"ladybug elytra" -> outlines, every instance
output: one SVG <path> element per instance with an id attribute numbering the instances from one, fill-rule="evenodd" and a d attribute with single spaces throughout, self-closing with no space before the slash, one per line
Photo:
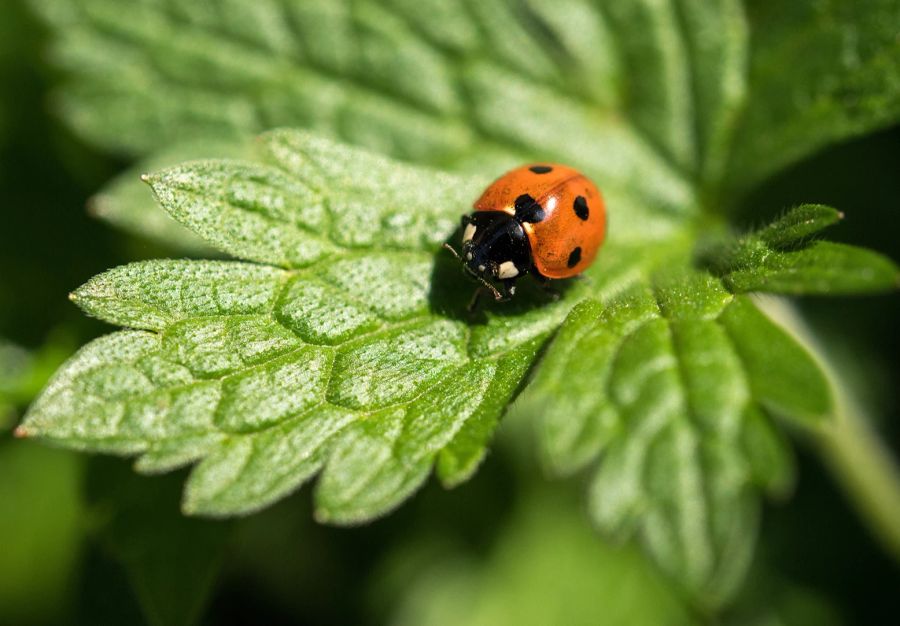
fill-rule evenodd
<path id="1" fill-rule="evenodd" d="M 523 166 L 508 172 L 492 183 L 474 203 L 475 212 L 462 216 L 462 251 L 459 255 L 449 245 L 445 244 L 462 262 L 467 272 L 483 283 L 499 302 L 515 294 L 515 282 L 522 276 L 530 273 L 541 282 L 577 276 L 591 265 L 605 237 L 606 217 L 604 201 L 597 187 L 585 176 L 573 168 L 556 164 L 536 164 Z"/>

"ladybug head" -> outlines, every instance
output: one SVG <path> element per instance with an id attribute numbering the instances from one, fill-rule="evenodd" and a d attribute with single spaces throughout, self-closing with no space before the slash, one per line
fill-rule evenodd
<path id="1" fill-rule="evenodd" d="M 487 281 L 501 281 L 509 286 L 520 276 L 527 272 L 531 264 L 530 247 L 524 229 L 514 216 L 502 211 L 477 211 L 474 213 L 463 217 L 462 253 L 458 254 L 450 246 L 445 244 L 460 260 L 468 273 L 491 289 L 497 297 L 498 291 Z"/>

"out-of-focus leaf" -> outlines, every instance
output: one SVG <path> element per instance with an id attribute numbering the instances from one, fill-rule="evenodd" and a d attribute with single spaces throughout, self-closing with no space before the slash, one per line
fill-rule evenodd
<path id="1" fill-rule="evenodd" d="M 0 442 L 0 525 L 3 547 L 0 551 L 0 622 L 10 624 L 60 620 L 70 594 L 74 568 L 82 541 L 85 523 L 81 493 L 83 459 L 70 453 L 21 442 L 7 440 Z"/>
<path id="2" fill-rule="evenodd" d="M 92 472 L 91 488 L 105 494 L 92 504 L 100 511 L 105 511 L 110 518 L 100 534 L 99 540 L 124 568 L 147 622 L 153 626 L 187 626 L 197 623 L 208 600 L 221 563 L 228 535 L 228 523 L 185 518 L 179 510 L 180 482 L 176 476 L 141 479 L 119 465 L 99 462 Z"/>
<path id="3" fill-rule="evenodd" d="M 399 601 L 388 622 L 394 626 L 455 624 L 462 626 L 487 626 L 563 624 L 574 625 L 615 624 L 646 625 L 695 623 L 691 615 L 674 591 L 633 547 L 614 547 L 598 539 L 576 505 L 567 497 L 550 493 L 546 487 L 528 492 L 528 501 L 515 511 L 496 543 L 487 554 L 467 554 L 463 549 L 436 551 L 415 573 L 412 584 L 396 590 Z M 391 579 L 391 569 L 400 569 L 411 556 L 401 552 L 380 579 Z"/>
<path id="4" fill-rule="evenodd" d="M 218 157 L 223 158 L 239 158 L 250 153 L 249 141 L 233 141 L 209 139 L 182 142 L 156 152 L 150 157 L 141 160 L 106 184 L 104 188 L 90 199 L 89 206 L 92 213 L 116 226 L 139 236 L 150 239 L 172 249 L 182 250 L 191 254 L 212 254 L 213 250 L 197 236 L 166 214 L 154 201 L 152 191 L 141 180 L 141 176 L 152 171 L 157 171 L 193 159 Z"/>
<path id="5" fill-rule="evenodd" d="M 794 161 L 826 145 L 896 123 L 900 113 L 900 41 L 897 37 L 898 7 L 894 0 L 859 0 L 852 2 L 834 2 L 764 0 L 744 3 L 751 34 L 751 51 L 747 76 L 747 97 L 732 137 L 732 149 L 722 190 L 733 197 Z"/>
<path id="6" fill-rule="evenodd" d="M 64 332 L 58 331 L 51 334 L 47 341 L 35 351 L 30 352 L 0 337 L 0 432 L 4 431 L 12 425 L 29 402 L 38 394 L 52 374 L 74 350 L 69 337 Z"/>
<path id="7" fill-rule="evenodd" d="M 190 137 L 244 136 L 279 125 L 303 126 L 410 160 L 447 165 L 541 158 L 569 161 L 617 185 L 651 187 L 636 181 L 649 172 L 665 173 L 668 181 L 654 191 L 677 205 L 688 193 L 676 173 L 690 173 L 705 189 L 731 195 L 821 146 L 892 123 L 900 112 L 900 67 L 893 0 L 865 0 L 851 4 L 799 0 L 793 3 L 679 0 L 675 2 L 565 0 L 550 6 L 537 1 L 481 0 L 448 7 L 440 0 L 392 1 L 263 0 L 247 7 L 225 0 L 189 7 L 158 0 L 139 3 L 125 21 L 115 0 L 35 0 L 32 4 L 55 30 L 54 58 L 71 76 L 60 92 L 59 106 L 65 118 L 91 142 L 140 155 Z"/>

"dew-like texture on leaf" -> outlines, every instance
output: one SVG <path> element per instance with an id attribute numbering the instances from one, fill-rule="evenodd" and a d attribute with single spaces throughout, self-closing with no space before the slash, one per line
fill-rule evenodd
<path id="1" fill-rule="evenodd" d="M 200 161 L 178 166 L 147 178 L 160 203 L 176 219 L 195 231 L 211 245 L 229 254 L 251 260 L 290 268 L 307 266 L 335 252 L 334 245 L 320 233 L 326 216 L 319 197 L 315 193 L 299 184 L 291 189 L 284 176 L 276 169 L 245 162 L 232 162 Z M 301 219 L 308 214 L 309 222 Z M 299 193 L 299 198 L 290 194 Z"/>
<path id="2" fill-rule="evenodd" d="M 222 397 L 216 413 L 217 426 L 226 431 L 240 431 L 257 429 L 271 425 L 314 406 L 322 401 L 331 366 L 331 355 L 329 351 L 313 347 L 304 347 L 282 357 L 226 377 L 222 382 Z"/>
<path id="3" fill-rule="evenodd" d="M 294 278 L 284 293 L 276 311 L 279 322 L 297 334 L 306 342 L 316 344 L 331 344 L 340 343 L 359 334 L 376 329 L 380 326 L 380 321 L 375 314 L 353 299 L 352 295 L 320 281 L 317 277 L 302 276 Z"/>
<path id="4" fill-rule="evenodd" d="M 348 148 L 303 132 L 280 129 L 266 134 L 259 140 L 257 162 L 229 160 L 189 162 L 146 177 L 160 204 L 170 215 L 202 236 L 209 245 L 229 254 L 250 260 L 292 268 L 307 267 L 318 261 L 336 256 L 341 250 L 378 247 L 398 250 L 433 250 L 457 228 L 459 218 L 484 181 L 399 164 L 362 150 Z M 365 263 L 359 269 L 345 268 L 336 277 L 350 282 L 369 267 Z M 410 258 L 410 266 L 421 265 L 424 261 Z"/>
<path id="5" fill-rule="evenodd" d="M 354 412 L 336 407 L 320 406 L 315 409 L 284 422 L 276 427 L 234 438 L 228 445 L 222 446 L 200 463 L 187 484 L 185 495 L 185 508 L 189 511 L 226 515 L 253 511 L 282 497 L 310 478 L 321 466 L 325 458 L 326 444 L 343 428 L 355 419 Z"/>
<path id="6" fill-rule="evenodd" d="M 219 377 L 247 366 L 266 361 L 298 347 L 301 343 L 299 338 L 276 322 L 269 316 L 221 316 L 213 318 L 190 318 L 169 327 L 163 337 L 163 348 L 167 359 L 186 366 L 197 378 L 208 378 Z"/>
<path id="7" fill-rule="evenodd" d="M 365 263 L 353 257 L 331 263 L 321 271 L 321 279 L 339 288 L 382 318 L 389 320 L 400 320 L 422 312 L 428 305 L 429 290 L 434 261 L 432 255 L 406 254 L 370 254 L 365 257 Z"/>
<path id="8" fill-rule="evenodd" d="M 161 330 L 169 324 L 189 316 L 204 316 L 257 313 L 271 308 L 281 283 L 286 278 L 286 274 L 274 268 L 248 264 L 206 261 L 146 261 L 118 267 L 96 277 L 72 293 L 72 299 L 88 313 L 105 321 L 123 326 L 152 330 Z"/>
<path id="9" fill-rule="evenodd" d="M 401 326 L 393 330 L 368 337 L 362 342 L 350 344 L 340 350 L 336 358 L 335 372 L 329 392 L 329 400 L 337 404 L 353 407 L 381 406 L 409 399 L 420 388 L 466 359 L 466 330 L 463 325 L 447 321 L 435 321 L 427 324 L 408 327 Z"/>
<path id="10" fill-rule="evenodd" d="M 154 332 L 127 331 L 96 340 L 67 364 L 34 407 L 20 432 L 82 448 L 138 455 L 136 469 L 153 474 L 196 463 L 185 493 L 186 512 L 220 516 L 252 512 L 288 494 L 325 467 L 317 496 L 317 516 L 338 523 L 359 523 L 393 509 L 416 489 L 438 463 L 440 479 L 449 487 L 469 478 L 479 464 L 501 416 L 526 375 L 542 345 L 573 301 L 568 298 L 554 305 L 549 318 L 538 308 L 520 319 L 488 313 L 477 341 L 465 321 L 465 304 L 472 290 L 452 257 L 437 245 L 455 229 L 453 198 L 473 184 L 471 179 L 403 165 L 297 131 L 281 130 L 262 136 L 255 161 L 194 161 L 150 177 L 151 186 L 167 210 L 214 245 L 264 264 L 230 261 L 147 261 L 109 270 L 75 292 L 73 300 L 100 319 Z M 400 216 L 368 225 L 377 249 L 340 241 L 332 235 L 343 196 L 369 194 L 368 214 Z M 329 256 L 307 264 L 291 263 L 271 254 L 273 244 L 253 228 L 260 218 L 294 236 L 328 242 Z M 227 205 L 232 221 L 224 229 L 215 211 Z M 441 189 L 442 202 L 430 202 L 423 190 Z M 434 279 L 441 274 L 440 291 L 435 294 Z"/>
<path id="11" fill-rule="evenodd" d="M 760 487 L 780 494 L 791 484 L 791 455 L 771 416 L 795 419 L 813 427 L 832 410 L 828 386 L 820 369 L 797 341 L 766 318 L 746 296 L 734 296 L 710 276 L 661 283 L 651 290 L 632 290 L 603 305 L 589 300 L 575 307 L 554 339 L 523 402 L 539 419 L 543 456 L 550 467 L 559 472 L 572 472 L 592 463 L 596 465 L 590 491 L 592 517 L 600 528 L 619 538 L 636 535 L 659 564 L 702 601 L 715 605 L 730 595 L 743 576 L 751 555 L 757 507 L 754 492 Z"/>

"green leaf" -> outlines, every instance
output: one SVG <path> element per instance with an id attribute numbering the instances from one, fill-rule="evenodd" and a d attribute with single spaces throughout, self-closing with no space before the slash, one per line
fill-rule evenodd
<path id="1" fill-rule="evenodd" d="M 146 621 L 153 626 L 188 626 L 198 622 L 213 590 L 213 586 L 225 553 L 229 527 L 226 523 L 186 518 L 179 511 L 180 478 L 175 475 L 150 479 L 135 476 L 119 463 L 104 461 L 91 467 L 89 486 L 97 495 L 93 503 L 95 508 L 105 512 L 109 518 L 98 533 L 99 542 L 123 568 L 138 600 Z"/>
<path id="2" fill-rule="evenodd" d="M 150 190 L 140 179 L 143 174 L 179 164 L 192 159 L 216 157 L 239 158 L 248 154 L 250 149 L 246 142 L 237 140 L 208 139 L 182 142 L 156 152 L 150 157 L 141 160 L 108 182 L 101 191 L 89 199 L 88 208 L 93 215 L 109 222 L 115 226 L 138 236 L 152 240 L 171 249 L 181 250 L 191 254 L 212 254 L 213 250 L 197 236 L 159 209 Z"/>
<path id="3" fill-rule="evenodd" d="M 895 124 L 900 114 L 900 41 L 896 38 L 897 6 L 895 0 L 863 0 L 850 3 L 803 1 L 786 3 L 775 0 L 745 2 L 753 40 L 753 49 L 747 73 L 747 97 L 732 137 L 732 149 L 722 190 L 733 197 L 794 161 L 829 144 Z"/>
<path id="4" fill-rule="evenodd" d="M 628 292 L 602 305 L 590 299 L 575 307 L 554 339 L 523 401 L 538 416 L 543 456 L 554 471 L 570 473 L 598 460 L 590 489 L 592 518 L 605 533 L 622 538 L 636 535 L 662 567 L 705 603 L 717 605 L 727 598 L 742 579 L 752 553 L 757 511 L 755 492 L 758 487 L 782 493 L 792 481 L 789 449 L 760 408 L 813 425 L 831 410 L 830 391 L 822 372 L 795 340 L 762 315 L 745 296 L 733 296 L 709 276 L 687 281 Z"/>
<path id="5" fill-rule="evenodd" d="M 526 282 L 514 302 L 486 309 L 475 319 L 463 309 L 472 288 L 441 245 L 457 228 L 458 214 L 486 181 L 405 165 L 299 131 L 277 130 L 260 137 L 252 161 L 193 161 L 146 177 L 164 209 L 215 247 L 246 261 L 148 261 L 115 268 L 91 280 L 71 296 L 87 313 L 127 328 L 86 345 L 52 379 L 18 431 L 76 448 L 137 456 L 136 469 L 154 474 L 194 463 L 181 505 L 187 513 L 220 516 L 250 513 L 283 497 L 317 475 L 316 517 L 340 525 L 362 522 L 392 510 L 422 485 L 434 467 L 447 487 L 463 482 L 475 471 L 504 410 L 523 385 L 549 337 L 559 329 L 522 404 L 540 414 L 545 455 L 555 469 L 574 472 L 604 453 L 591 488 L 592 514 L 610 536 L 638 535 L 660 565 L 707 605 L 722 603 L 739 583 L 752 553 L 760 488 L 780 495 L 792 484 L 790 453 L 768 412 L 813 428 L 831 412 L 830 387 L 805 349 L 756 310 L 747 297 L 725 289 L 728 282 L 690 268 L 693 226 L 663 209 L 623 216 L 597 264 L 553 303 Z M 787 217 L 757 238 L 782 245 L 784 237 L 803 237 L 811 218 Z"/>
<path id="6" fill-rule="evenodd" d="M 436 246 L 455 228 L 458 196 L 472 187 L 467 179 L 407 167 L 297 133 L 281 130 L 262 140 L 262 162 L 196 162 L 149 177 L 152 187 L 168 211 L 229 252 L 283 266 L 217 261 L 150 261 L 117 268 L 95 278 L 73 294 L 73 300 L 93 316 L 134 329 L 107 336 L 87 345 L 61 370 L 32 408 L 19 434 L 35 434 L 78 448 L 140 455 L 137 468 L 155 473 L 200 460 L 187 485 L 184 506 L 188 512 L 223 515 L 252 511 L 284 496 L 322 469 L 317 492 L 317 516 L 340 523 L 360 522 L 393 508 L 421 484 L 438 460 L 441 480 L 454 485 L 473 473 L 502 411 L 516 391 L 542 343 L 567 310 L 567 300 L 517 317 L 494 316 L 483 329 L 470 329 L 464 321 L 465 283 L 448 254 L 435 257 Z M 432 275 L 446 276 L 444 294 L 431 288 Z M 296 249 L 317 251 L 314 255 L 299 256 Z"/>
<path id="7" fill-rule="evenodd" d="M 143 2 L 123 21 L 116 0 L 49 0 L 31 3 L 54 29 L 53 59 L 70 75 L 57 100 L 61 113 L 83 136 L 104 147 L 140 155 L 193 137 L 243 137 L 279 125 L 303 126 L 409 160 L 454 166 L 536 158 L 568 161 L 620 187 L 636 186 L 678 208 L 691 194 L 678 174 L 690 174 L 706 189 L 719 189 L 725 202 L 780 167 L 824 145 L 892 123 L 900 111 L 899 66 L 892 0 L 865 0 L 852 6 L 803 0 L 794 3 L 680 0 L 676 3 L 563 1 L 550 7 L 536 1 L 490 0 L 452 9 L 439 0 L 377 2 L 361 0 L 348 7 L 321 0 L 264 0 L 249 8 L 224 0 L 175 9 L 162 0 Z"/>
<path id="8" fill-rule="evenodd" d="M 336 3 L 323 0 L 266 0 L 249 7 L 222 0 L 196 5 L 146 0 L 125 21 L 115 0 L 55 0 L 34 3 L 53 29 L 55 57 L 69 76 L 56 101 L 69 123 L 97 146 L 139 155 L 191 139 L 230 141 L 278 124 L 296 125 L 404 159 L 478 176 L 453 175 L 406 166 L 299 132 L 271 132 L 238 161 L 194 161 L 146 177 L 164 210 L 214 247 L 248 263 L 155 262 L 118 268 L 90 282 L 73 296 L 95 317 L 134 328 L 93 342 L 63 368 L 34 406 L 20 431 L 86 449 L 137 455 L 141 471 L 158 472 L 196 462 L 183 503 L 188 512 L 223 515 L 252 511 L 282 497 L 318 472 L 317 517 L 354 524 L 388 511 L 420 486 L 434 466 L 447 486 L 472 475 L 502 412 L 523 385 L 546 340 L 559 330 L 536 381 L 555 395 L 529 393 L 522 405 L 545 405 L 545 445 L 553 465 L 572 472 L 604 452 L 593 487 L 593 514 L 610 534 L 639 534 L 658 562 L 708 603 L 721 602 L 734 589 L 751 555 L 760 487 L 782 493 L 790 484 L 791 460 L 770 411 L 814 428 L 829 408 L 827 392 L 812 403 L 784 382 L 827 390 L 816 365 L 795 341 L 758 314 L 740 291 L 758 287 L 791 292 L 883 289 L 887 269 L 867 253 L 800 241 L 828 212 L 766 231 L 751 245 L 773 254 L 715 259 L 716 279 L 691 268 L 701 229 L 769 172 L 824 145 L 887 124 L 897 116 L 896 46 L 882 0 L 865 0 L 866 16 L 844 15 L 845 8 L 803 0 L 784 10 L 769 3 L 625 0 L 621 2 L 487 0 L 451 7 L 439 0 Z M 531 159 L 565 161 L 599 182 L 610 210 L 610 237 L 596 265 L 552 304 L 525 286 L 514 302 L 471 319 L 461 310 L 469 294 L 454 263 L 438 249 L 484 184 L 508 165 Z M 112 195 L 106 211 L 151 216 L 139 201 Z M 794 49 L 794 30 L 823 50 Z M 609 377 L 609 393 L 598 393 L 597 376 Z M 766 344 L 786 363 L 770 364 Z"/>
<path id="9" fill-rule="evenodd" d="M 844 217 L 842 213 L 828 206 L 813 204 L 806 204 L 792 209 L 770 224 L 758 230 L 753 236 L 763 241 L 767 246 L 777 249 L 793 247 L 828 227 L 837 223 Z"/>
<path id="10" fill-rule="evenodd" d="M 85 460 L 73 454 L 28 443 L 10 441 L 7 436 L 0 444 L 0 474 L 5 477 L 0 483 L 0 531 L 6 539 L 0 554 L 0 615 L 10 623 L 52 623 L 66 620 L 65 610 L 87 525 L 87 514 L 81 495 Z"/>
<path id="11" fill-rule="evenodd" d="M 820 367 L 807 350 L 785 331 L 775 325 L 745 298 L 739 298 L 724 311 L 720 318 L 740 358 L 754 397 L 765 407 L 778 414 L 804 422 L 815 422 L 828 416 L 833 409 L 833 400 L 829 385 Z"/>
<path id="12" fill-rule="evenodd" d="M 808 239 L 820 230 L 838 221 L 843 215 L 833 209 L 820 205 L 806 205 L 793 209 L 780 219 L 757 232 L 743 238 L 729 250 L 720 253 L 713 263 L 714 269 L 733 292 L 761 291 L 788 294 L 825 294 L 865 293 L 893 290 L 900 284 L 900 269 L 888 258 L 875 252 L 852 246 Z"/>
<path id="13" fill-rule="evenodd" d="M 373 598 L 396 598 L 388 624 L 417 626 L 517 624 L 522 626 L 620 624 L 655 626 L 662 623 L 674 626 L 698 623 L 683 599 L 633 546 L 615 546 L 598 538 L 583 515 L 574 493 L 557 485 L 543 485 L 526 488 L 521 503 L 507 516 L 491 544 L 476 547 L 425 541 L 408 542 L 373 578 Z"/>

